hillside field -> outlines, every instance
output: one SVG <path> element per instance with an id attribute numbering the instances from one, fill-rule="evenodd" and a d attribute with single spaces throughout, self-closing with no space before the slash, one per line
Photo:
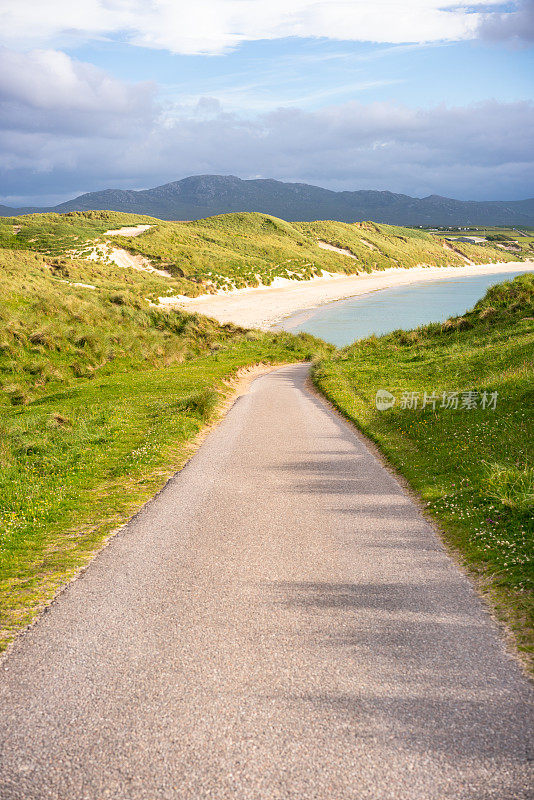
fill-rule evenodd
<path id="1" fill-rule="evenodd" d="M 484 238 L 487 244 L 502 250 L 506 250 L 523 258 L 530 259 L 534 258 L 534 229 L 526 226 L 510 227 L 475 227 L 464 228 L 451 228 L 427 229 L 440 238 L 459 237 L 471 237 Z"/>

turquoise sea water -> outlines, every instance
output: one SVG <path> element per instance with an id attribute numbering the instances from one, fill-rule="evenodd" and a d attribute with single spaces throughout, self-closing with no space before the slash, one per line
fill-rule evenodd
<path id="1" fill-rule="evenodd" d="M 384 334 L 400 328 L 408 330 L 430 322 L 443 321 L 452 316 L 460 315 L 472 307 L 485 293 L 490 286 L 510 279 L 523 272 L 519 270 L 505 273 L 445 279 L 380 290 L 353 298 L 332 303 L 289 317 L 276 327 L 294 332 L 305 331 L 341 347 L 372 334 Z"/>

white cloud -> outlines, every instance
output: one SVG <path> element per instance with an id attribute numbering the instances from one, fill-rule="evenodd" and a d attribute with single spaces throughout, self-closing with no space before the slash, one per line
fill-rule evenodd
<path id="1" fill-rule="evenodd" d="M 235 48 L 243 41 L 289 37 L 324 37 L 329 39 L 396 43 L 446 41 L 474 38 L 482 16 L 473 9 L 499 4 L 500 0 L 470 0 L 467 9 L 464 0 L 375 0 L 242 0 L 99 0 L 85 0 L 77 3 L 70 0 L 0 0 L 1 20 L 1 41 L 19 46 L 35 46 L 118 36 L 140 46 L 162 49 L 184 54 L 219 54 Z"/>
<path id="2" fill-rule="evenodd" d="M 153 115 L 153 96 L 157 87 L 149 82 L 131 85 L 113 78 L 104 71 L 92 65 L 73 60 L 63 52 L 55 50 L 37 50 L 24 54 L 0 47 L 0 114 L 3 121 L 2 126 L 20 131 L 38 131 L 43 133 L 49 130 L 87 133 L 92 130 L 100 135 L 124 135 L 124 125 L 135 126 L 149 122 Z"/>
<path id="3" fill-rule="evenodd" d="M 313 100 L 336 99 L 346 85 L 314 89 L 312 95 L 291 97 L 292 108 L 263 110 L 272 104 L 271 97 L 251 108 L 247 86 L 234 86 L 217 93 L 212 84 L 206 94 L 218 94 L 218 99 L 181 96 L 181 106 L 167 99 L 163 110 L 155 103 L 156 87 L 149 82 L 128 84 L 92 65 L 76 61 L 57 48 L 66 43 L 110 39 L 181 53 L 217 54 L 236 48 L 241 42 L 292 36 L 389 43 L 410 48 L 422 43 L 459 40 L 481 36 L 496 40 L 532 39 L 534 0 L 522 0 L 514 13 L 488 13 L 488 8 L 503 6 L 501 0 L 285 0 L 117 0 L 0 0 L 0 39 L 13 46 L 0 49 L 0 174 L 4 195 L 73 194 L 114 185 L 126 188 L 148 186 L 196 173 L 229 173 L 305 181 L 335 188 L 377 188 L 416 194 L 437 193 L 477 198 L 527 196 L 532 175 L 531 133 L 534 117 L 532 104 L 489 102 L 463 108 L 415 109 L 389 103 L 365 105 L 355 102 L 311 112 L 298 107 Z M 347 75 L 353 92 L 363 92 L 381 82 Z M 16 49 L 30 45 L 36 48 L 24 55 Z M 360 57 L 375 58 L 388 49 Z M 257 77 L 245 75 L 242 80 L 257 82 Z M 328 54 L 321 57 L 338 58 L 343 54 Z"/>

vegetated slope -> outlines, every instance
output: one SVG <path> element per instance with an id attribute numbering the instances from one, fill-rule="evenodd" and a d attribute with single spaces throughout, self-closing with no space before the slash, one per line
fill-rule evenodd
<path id="1" fill-rule="evenodd" d="M 0 219 L 0 247 L 8 249 L 32 250 L 50 255 L 59 255 L 87 248 L 88 243 L 95 241 L 103 241 L 105 232 L 110 229 L 116 229 L 124 226 L 156 223 L 161 222 L 151 217 L 107 211 L 91 211 L 83 213 L 58 214 L 54 213 L 25 215 Z"/>
<path id="2" fill-rule="evenodd" d="M 0 649 L 95 551 L 109 532 L 141 506 L 187 458 L 192 438 L 212 416 L 228 379 L 240 369 L 259 362 L 276 363 L 311 359 L 329 347 L 309 336 L 248 332 L 231 325 L 222 326 L 204 317 L 153 307 L 146 298 L 161 295 L 170 279 L 97 263 L 18 250 L 0 250 Z"/>
<path id="3" fill-rule="evenodd" d="M 404 225 L 528 225 L 534 224 L 534 200 L 477 202 L 473 201 L 460 201 L 435 195 L 419 198 L 387 191 L 334 191 L 302 183 L 287 183 L 270 179 L 242 180 L 234 176 L 210 175 L 197 175 L 142 191 L 110 189 L 88 193 L 52 208 L 14 209 L 0 206 L 0 217 L 35 211 L 51 211 L 64 212 L 104 209 L 155 216 L 163 219 L 186 220 L 233 212 L 262 212 L 288 220 L 331 219 L 349 222 L 371 219 L 386 223 Z"/>
<path id="4" fill-rule="evenodd" d="M 307 223 L 295 223 L 296 227 L 310 237 L 350 251 L 357 259 L 358 269 L 370 270 L 397 267 L 413 267 L 421 264 L 431 266 L 463 265 L 468 261 L 475 263 L 487 263 L 495 261 L 512 261 L 516 255 L 504 252 L 491 245 L 483 244 L 478 245 L 462 242 L 449 243 L 445 240 L 420 230 L 376 223 L 367 221 L 351 224 L 329 221 L 320 221 Z"/>
<path id="5" fill-rule="evenodd" d="M 335 222 L 291 223 L 260 213 L 229 214 L 187 223 L 173 223 L 142 216 L 94 211 L 61 215 L 32 215 L 0 220 L 0 241 L 4 246 L 31 249 L 53 255 L 75 255 L 86 258 L 95 247 L 107 242 L 147 258 L 154 267 L 170 272 L 175 280 L 161 292 L 194 296 L 206 292 L 272 283 L 275 278 L 307 279 L 324 271 L 354 273 L 394 267 L 407 267 L 423 264 L 440 266 L 465 264 L 467 259 L 476 263 L 513 260 L 521 257 L 493 246 L 446 242 L 422 231 L 367 222 L 351 224 Z M 135 237 L 110 237 L 105 235 L 109 228 L 150 223 L 150 229 Z M 347 249 L 355 258 L 319 247 L 321 242 Z M 104 252 L 97 256 L 110 263 Z"/>
<path id="6" fill-rule="evenodd" d="M 508 229 L 498 228 L 490 228 L 479 234 L 485 236 L 488 243 L 500 249 L 505 249 L 512 253 L 517 253 L 528 259 L 534 258 L 534 229 L 524 226 L 521 228 Z M 477 230 L 474 235 L 478 234 Z"/>
<path id="7" fill-rule="evenodd" d="M 534 655 L 534 605 L 531 598 L 534 585 L 534 412 L 534 276 L 529 274 L 491 288 L 471 312 L 443 323 L 362 340 L 324 360 L 313 373 L 316 385 L 350 419 L 372 438 L 424 499 L 430 512 L 442 525 L 446 541 L 453 545 L 490 593 L 497 610 L 513 626 L 520 648 Z M 374 394 L 382 388 L 396 396 L 395 404 L 390 410 L 377 411 Z M 458 408 L 443 407 L 443 393 L 459 392 Z M 492 408 L 492 394 L 497 392 L 496 407 Z M 477 408 L 468 407 L 474 398 Z M 418 408 L 411 408 L 415 396 Z M 428 401 L 423 409 L 425 391 Z"/>

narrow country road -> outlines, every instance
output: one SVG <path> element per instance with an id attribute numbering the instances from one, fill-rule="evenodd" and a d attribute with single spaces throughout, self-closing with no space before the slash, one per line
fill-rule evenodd
<path id="1" fill-rule="evenodd" d="M 105 548 L 87 570 L 16 644 L 0 667 L 1 800 L 275 800 L 512 800 L 532 798 L 532 718 L 528 684 L 501 643 L 495 627 L 467 581 L 449 559 L 417 508 L 356 435 L 306 389 L 307 365 L 285 367 L 256 380 L 183 471 Z"/>

